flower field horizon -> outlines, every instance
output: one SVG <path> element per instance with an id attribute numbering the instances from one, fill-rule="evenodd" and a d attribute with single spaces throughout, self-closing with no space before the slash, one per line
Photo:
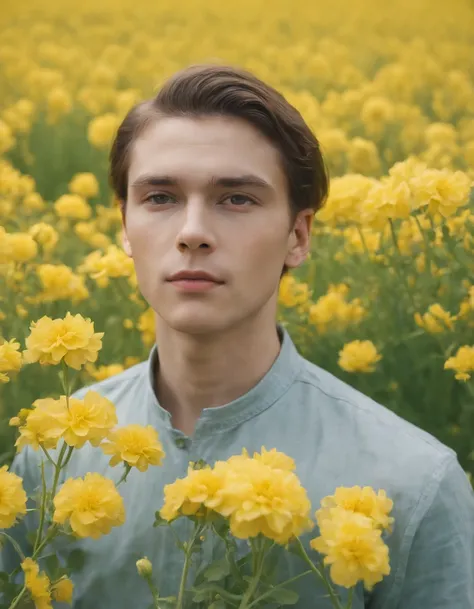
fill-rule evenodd
<path id="1" fill-rule="evenodd" d="M 78 314 L 93 319 L 96 333 L 105 333 L 101 357 L 81 370 L 80 381 L 86 385 L 120 372 L 146 358 L 155 338 L 153 313 L 139 292 L 132 262 L 121 249 L 121 214 L 108 184 L 108 152 L 117 127 L 133 104 L 152 95 L 166 78 L 181 68 L 194 63 L 227 63 L 245 68 L 280 90 L 301 113 L 319 139 L 331 178 L 329 199 L 314 221 L 312 254 L 304 266 L 281 280 L 279 317 L 304 356 L 455 449 L 465 470 L 474 475 L 474 11 L 466 0 L 453 3 L 447 16 L 445 3 L 399 1 L 386 6 L 371 0 L 335 0 L 329 7 L 297 0 L 292 3 L 243 0 L 237 7 L 211 1 L 154 4 L 140 0 L 132 6 L 122 2 L 81 3 L 66 11 L 65 3 L 47 2 L 39 8 L 31 1 L 4 9 L 0 19 L 0 249 L 0 464 L 10 462 L 15 452 L 10 418 L 40 398 L 51 397 L 53 372 L 20 362 L 32 321 Z"/>

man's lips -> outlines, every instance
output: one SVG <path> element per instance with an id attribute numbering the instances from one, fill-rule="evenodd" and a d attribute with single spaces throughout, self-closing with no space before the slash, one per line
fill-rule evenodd
<path id="1" fill-rule="evenodd" d="M 224 283 L 211 274 L 203 271 L 182 271 L 169 277 L 168 281 L 178 290 L 184 292 L 205 292 L 213 289 Z"/>

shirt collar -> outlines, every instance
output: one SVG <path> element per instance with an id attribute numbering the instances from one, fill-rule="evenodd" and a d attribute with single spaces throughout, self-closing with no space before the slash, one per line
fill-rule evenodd
<path id="1" fill-rule="evenodd" d="M 201 414 L 196 427 L 196 433 L 211 433 L 233 428 L 254 417 L 273 405 L 292 385 L 301 368 L 303 361 L 286 329 L 278 324 L 277 329 L 281 343 L 281 349 L 271 368 L 257 384 L 245 394 L 226 405 L 204 409 Z M 171 425 L 171 414 L 159 404 L 154 390 L 155 380 L 155 368 L 157 364 L 158 354 L 156 344 L 151 350 L 146 368 L 146 382 L 148 395 L 152 406 L 156 409 L 161 419 Z"/>

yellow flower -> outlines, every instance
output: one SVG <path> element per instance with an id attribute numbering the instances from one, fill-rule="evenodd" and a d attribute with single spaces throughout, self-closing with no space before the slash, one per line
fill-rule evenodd
<path id="1" fill-rule="evenodd" d="M 157 432 L 151 425 L 145 426 L 135 424 L 131 424 L 112 431 L 108 436 L 109 441 L 101 444 L 101 447 L 105 455 L 112 455 L 109 465 L 114 466 L 122 462 L 136 468 L 142 472 L 147 470 L 149 465 L 160 465 L 165 454 Z"/>
<path id="2" fill-rule="evenodd" d="M 221 477 L 222 488 L 204 501 L 204 505 L 229 519 L 231 532 L 236 537 L 244 539 L 254 537 L 262 534 L 280 544 L 286 544 L 290 539 L 313 527 L 309 517 L 310 503 L 305 490 L 296 475 L 287 469 L 276 469 L 257 459 L 247 457 L 243 454 L 232 458 L 225 462 L 217 462 L 213 471 Z"/>
<path id="3" fill-rule="evenodd" d="M 28 233 L 42 246 L 45 252 L 51 252 L 54 248 L 59 240 L 59 236 L 57 232 L 54 227 L 49 224 L 44 222 L 40 222 L 32 226 L 28 229 Z"/>
<path id="4" fill-rule="evenodd" d="M 354 299 L 348 303 L 345 299 L 348 289 L 343 283 L 336 286 L 329 286 L 328 293 L 320 297 L 309 309 L 309 322 L 317 328 L 318 332 L 322 334 L 326 333 L 329 329 L 342 330 L 351 324 L 356 324 L 365 316 L 366 312 L 361 303 L 360 299 Z"/>
<path id="5" fill-rule="evenodd" d="M 16 522 L 18 517 L 26 514 L 26 507 L 27 497 L 22 485 L 22 479 L 14 473 L 8 471 L 7 465 L 0 468 L 0 529 L 4 529 L 12 527 Z"/>
<path id="6" fill-rule="evenodd" d="M 358 372 L 369 373 L 374 371 L 376 363 L 382 359 L 382 356 L 378 354 L 376 347 L 371 341 L 364 341 L 356 340 L 344 345 L 343 349 L 339 353 L 338 365 L 344 370 L 348 372 Z"/>
<path id="7" fill-rule="evenodd" d="M 454 322 L 456 321 L 456 317 L 452 315 L 439 304 L 435 303 L 428 308 L 428 312 L 422 316 L 418 313 L 415 313 L 414 317 L 416 324 L 428 332 L 433 334 L 445 332 L 447 330 L 452 330 L 454 326 Z"/>
<path id="8" fill-rule="evenodd" d="M 335 177 L 331 182 L 330 192 L 327 201 L 320 211 L 318 211 L 316 218 L 321 222 L 326 223 L 332 226 L 339 224 L 344 224 L 351 222 L 360 223 L 359 212 L 360 205 L 364 201 L 367 194 L 376 181 L 372 178 L 357 174 L 347 174 L 340 177 Z"/>
<path id="9" fill-rule="evenodd" d="M 33 238 L 28 233 L 11 233 L 7 235 L 7 241 L 10 251 L 11 260 L 23 263 L 33 259 L 37 254 L 38 250 L 37 245 Z"/>
<path id="10" fill-rule="evenodd" d="M 395 185 L 391 179 L 387 179 L 376 184 L 369 191 L 360 208 L 361 222 L 376 230 L 382 230 L 389 219 L 401 219 L 409 217 L 411 210 L 411 193 L 408 185 L 405 181 Z"/>
<path id="11" fill-rule="evenodd" d="M 72 598 L 73 594 L 74 586 L 71 580 L 67 577 L 63 577 L 58 581 L 53 584 L 51 589 L 53 600 L 60 602 L 64 602 L 72 605 Z"/>
<path id="12" fill-rule="evenodd" d="M 377 147 L 374 142 L 356 136 L 350 143 L 347 155 L 349 164 L 350 171 L 367 175 L 379 174 L 381 164 Z"/>
<path id="13" fill-rule="evenodd" d="M 97 179 L 93 173 L 78 173 L 73 177 L 68 186 L 71 193 L 76 194 L 87 199 L 87 198 L 96 197 L 99 193 L 99 185 Z"/>
<path id="14" fill-rule="evenodd" d="M 325 519 L 331 517 L 331 510 L 336 507 L 340 507 L 346 510 L 362 514 L 372 519 L 375 527 L 385 529 L 391 532 L 391 527 L 395 518 L 388 516 L 393 507 L 393 501 L 388 498 L 384 490 L 380 490 L 376 494 L 373 488 L 367 486 L 362 488 L 358 485 L 350 488 L 342 487 L 337 488 L 334 495 L 325 497 L 321 502 L 321 508 L 316 512 L 316 516 L 319 527 Z"/>
<path id="15" fill-rule="evenodd" d="M 96 117 L 89 123 L 88 130 L 88 140 L 93 146 L 100 149 L 108 147 L 112 141 L 121 121 L 120 117 L 117 115 L 112 113 L 108 113 L 101 116 Z"/>
<path id="16" fill-rule="evenodd" d="M 10 425 L 19 425 L 19 436 L 15 444 L 18 451 L 22 450 L 24 446 L 29 445 L 35 450 L 39 449 L 41 444 L 45 449 L 52 449 L 56 447 L 66 428 L 67 424 L 67 408 L 63 401 L 50 398 L 45 398 L 34 401 L 32 410 L 21 409 L 18 422 L 15 418 L 10 421 Z"/>
<path id="17" fill-rule="evenodd" d="M 108 284 L 108 278 L 126 277 L 130 277 L 134 271 L 134 264 L 132 259 L 126 255 L 123 250 L 114 245 L 110 245 L 105 254 L 99 251 L 95 251 L 88 255 L 78 270 L 83 273 L 87 273 L 103 287 Z"/>
<path id="18" fill-rule="evenodd" d="M 279 289 L 279 303 L 286 307 L 293 307 L 304 304 L 308 301 L 310 296 L 309 287 L 306 283 L 300 283 L 295 278 L 290 275 L 286 275 L 281 278 Z"/>
<path id="19" fill-rule="evenodd" d="M 38 564 L 32 558 L 27 558 L 20 564 L 25 574 L 25 585 L 35 605 L 36 609 L 52 609 L 50 587 L 50 581 L 45 573 L 40 573 Z"/>
<path id="20" fill-rule="evenodd" d="M 54 523 L 63 524 L 68 521 L 74 533 L 80 538 L 89 537 L 96 539 L 109 533 L 113 527 L 120 526 L 125 522 L 125 510 L 122 498 L 115 487 L 113 481 L 95 473 L 87 473 L 84 478 L 67 479 L 53 500 L 55 509 L 53 519 Z"/>
<path id="21" fill-rule="evenodd" d="M 381 530 L 374 527 L 372 519 L 360 513 L 339 508 L 332 510 L 331 518 L 322 521 L 320 528 L 321 535 L 310 542 L 311 548 L 325 555 L 324 564 L 330 566 L 330 576 L 335 584 L 349 588 L 355 586 L 361 579 L 368 590 L 390 573 L 388 548 L 381 538 Z"/>
<path id="22" fill-rule="evenodd" d="M 68 312 L 65 318 L 52 319 L 45 316 L 31 325 L 30 334 L 26 339 L 27 349 L 24 353 L 25 362 L 30 363 L 39 361 L 41 365 L 56 365 L 63 361 L 69 366 L 78 370 L 87 362 L 95 362 L 98 356 L 98 352 L 101 348 L 103 333 L 94 333 L 94 324 L 90 319 L 86 319 L 78 314 L 74 316 Z"/>
<path id="23" fill-rule="evenodd" d="M 294 471 L 296 467 L 295 461 L 290 457 L 284 453 L 278 451 L 274 448 L 268 451 L 263 446 L 260 453 L 255 452 L 253 456 L 254 459 L 263 463 L 274 469 L 290 471 Z"/>
<path id="24" fill-rule="evenodd" d="M 91 364 L 86 365 L 86 370 L 95 380 L 99 381 L 104 380 L 111 377 L 116 375 L 124 371 L 124 367 L 120 364 L 103 365 L 96 368 Z"/>
<path id="25" fill-rule="evenodd" d="M 91 216 L 92 210 L 90 206 L 84 198 L 76 194 L 64 194 L 54 204 L 54 208 L 58 216 L 62 218 L 70 218 L 80 220 L 86 220 Z"/>
<path id="26" fill-rule="evenodd" d="M 21 369 L 22 362 L 22 358 L 20 350 L 20 344 L 14 339 L 0 343 L 0 383 L 7 383 L 10 379 L 4 372 L 15 372 Z"/>
<path id="27" fill-rule="evenodd" d="M 460 207 L 468 204 L 472 181 L 467 174 L 460 171 L 453 172 L 446 169 L 439 170 L 433 169 L 424 171 L 422 174 L 412 180 L 411 184 L 415 199 L 417 203 L 417 207 L 428 206 L 429 214 L 434 215 L 438 213 L 445 218 L 454 214 Z"/>
<path id="28" fill-rule="evenodd" d="M 143 343 L 148 347 L 152 345 L 155 342 L 156 338 L 155 317 L 155 313 L 153 309 L 149 308 L 139 316 L 137 327 L 141 334 Z"/>
<path id="29" fill-rule="evenodd" d="M 39 294 L 39 298 L 45 302 L 61 300 L 70 300 L 77 302 L 85 299 L 90 295 L 85 285 L 83 277 L 74 273 L 71 268 L 66 265 L 41 264 L 37 267 L 36 271 L 41 282 L 43 291 Z"/>
<path id="30" fill-rule="evenodd" d="M 69 113 L 73 106 L 72 100 L 70 94 L 62 86 L 56 86 L 47 95 L 47 100 L 48 122 L 53 125 L 60 117 Z"/>
<path id="31" fill-rule="evenodd" d="M 468 346 L 466 345 L 459 348 L 455 356 L 449 358 L 444 365 L 444 369 L 450 369 L 456 371 L 455 377 L 457 380 L 466 381 L 471 378 L 470 372 L 474 372 L 474 346 Z"/>
<path id="32" fill-rule="evenodd" d="M 83 399 L 69 398 L 69 409 L 67 406 L 66 397 L 62 395 L 59 400 L 65 408 L 66 416 L 66 427 L 63 434 L 65 442 L 70 446 L 81 448 L 88 440 L 94 446 L 98 446 L 101 441 L 105 439 L 110 431 L 117 423 L 117 419 L 115 407 L 111 401 L 94 391 L 88 391 L 85 395 Z"/>
<path id="33" fill-rule="evenodd" d="M 23 208 L 28 211 L 42 211 L 45 207 L 45 203 L 43 199 L 39 193 L 34 192 L 26 195 L 23 200 Z"/>
<path id="34" fill-rule="evenodd" d="M 212 507 L 217 507 L 220 502 L 220 493 L 224 486 L 225 476 L 223 471 L 212 469 L 208 466 L 203 468 L 197 469 L 189 468 L 187 477 L 175 480 L 172 484 L 165 485 L 164 490 L 165 500 L 160 512 L 161 517 L 168 521 L 172 521 L 181 515 L 188 516 L 195 515 L 206 517 L 211 507 L 207 504 L 212 504 Z"/>

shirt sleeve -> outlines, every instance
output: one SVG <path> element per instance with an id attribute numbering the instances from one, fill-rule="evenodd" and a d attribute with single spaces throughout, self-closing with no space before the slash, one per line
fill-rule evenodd
<path id="1" fill-rule="evenodd" d="M 474 492 L 465 472 L 454 457 L 448 465 L 432 502 L 420 523 L 410 548 L 404 580 L 401 584 L 397 597 L 380 604 L 381 609 L 474 609 Z"/>

